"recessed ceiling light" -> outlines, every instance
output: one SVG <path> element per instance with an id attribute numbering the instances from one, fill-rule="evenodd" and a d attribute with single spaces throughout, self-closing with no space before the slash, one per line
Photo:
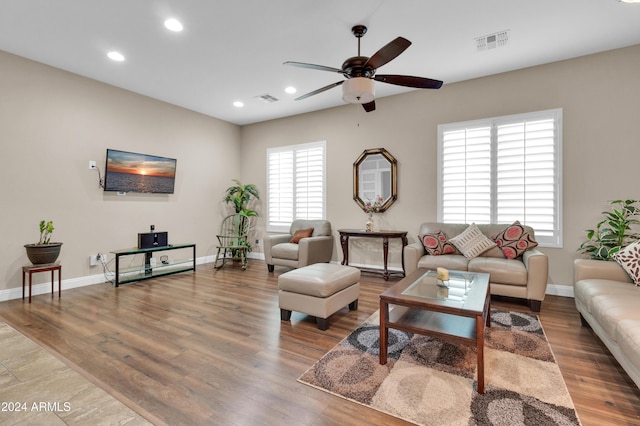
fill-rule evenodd
<path id="1" fill-rule="evenodd" d="M 164 23 L 164 26 L 171 31 L 178 32 L 182 31 L 183 30 L 183 26 L 181 22 L 174 18 L 169 18 L 171 19 L 167 19 Z"/>
<path id="2" fill-rule="evenodd" d="M 111 51 L 106 55 L 112 60 L 120 62 L 125 60 L 125 57 L 120 53 L 116 51 Z"/>
<path id="3" fill-rule="evenodd" d="M 290 86 L 286 88 L 285 87 L 285 92 L 289 94 L 293 94 L 297 92 L 297 89 L 294 87 Z"/>
<path id="4" fill-rule="evenodd" d="M 233 101 L 233 106 L 238 107 L 236 108 L 240 108 L 244 106 L 244 103 L 240 101 L 235 101 L 234 103 Z"/>

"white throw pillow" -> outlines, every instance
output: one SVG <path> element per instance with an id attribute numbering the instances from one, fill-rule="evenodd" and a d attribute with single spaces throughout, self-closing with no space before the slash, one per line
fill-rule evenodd
<path id="1" fill-rule="evenodd" d="M 482 233 L 475 223 L 473 223 L 467 227 L 467 229 L 460 234 L 448 240 L 468 259 L 473 259 L 491 248 L 496 247 L 496 243 Z"/>
<path id="2" fill-rule="evenodd" d="M 625 247 L 613 255 L 613 259 L 622 266 L 622 267 L 631 278 L 636 285 L 640 285 L 640 241 L 637 241 Z"/>

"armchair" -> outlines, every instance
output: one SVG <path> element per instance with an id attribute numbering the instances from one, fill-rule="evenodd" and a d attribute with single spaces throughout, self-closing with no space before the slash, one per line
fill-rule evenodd
<path id="1" fill-rule="evenodd" d="M 263 240 L 265 259 L 269 272 L 273 272 L 275 265 L 297 268 L 317 263 L 329 262 L 332 256 L 334 245 L 334 238 L 332 234 L 331 225 L 329 221 L 323 220 L 295 220 L 291 225 L 289 234 L 277 234 L 265 236 Z M 314 229 L 310 237 L 302 238 L 296 243 L 291 242 L 296 231 L 301 231 L 312 228 Z"/>

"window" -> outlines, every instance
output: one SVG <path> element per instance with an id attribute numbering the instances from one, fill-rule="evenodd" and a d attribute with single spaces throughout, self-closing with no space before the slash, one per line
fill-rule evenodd
<path id="1" fill-rule="evenodd" d="M 325 141 L 298 145 L 267 149 L 267 231 L 288 232 L 294 219 L 325 219 L 325 158 L 326 144 Z"/>
<path id="2" fill-rule="evenodd" d="M 438 220 L 442 222 L 459 223 L 511 223 L 516 220 L 533 228 L 538 242 L 543 247 L 562 247 L 561 220 L 561 195 L 562 109 L 545 111 L 459 123 L 438 125 Z"/>

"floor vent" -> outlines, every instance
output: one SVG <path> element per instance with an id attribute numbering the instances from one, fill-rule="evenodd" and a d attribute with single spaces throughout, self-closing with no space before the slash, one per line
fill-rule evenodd
<path id="1" fill-rule="evenodd" d="M 279 100 L 278 99 L 271 95 L 267 94 L 264 94 L 254 97 L 258 100 L 267 103 L 271 103 L 276 102 Z"/>
<path id="2" fill-rule="evenodd" d="M 475 38 L 476 46 L 478 51 L 483 51 L 506 46 L 508 43 L 510 32 L 510 30 L 507 30 Z"/>

